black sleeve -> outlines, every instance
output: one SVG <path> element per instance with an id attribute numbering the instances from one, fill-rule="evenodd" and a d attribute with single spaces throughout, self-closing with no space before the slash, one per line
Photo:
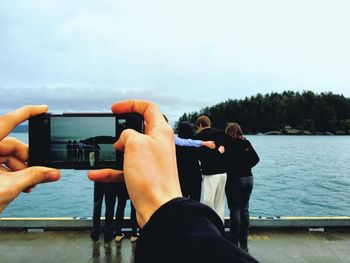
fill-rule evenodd
<path id="1" fill-rule="evenodd" d="M 229 136 L 226 134 L 220 131 L 216 131 L 215 137 L 215 141 L 217 148 L 221 146 L 222 146 L 226 147 L 229 143 L 231 141 Z"/>
<path id="2" fill-rule="evenodd" d="M 136 246 L 135 257 L 135 262 L 201 262 L 258 262 L 253 258 L 224 238 L 224 228 L 221 220 L 217 214 L 209 207 L 198 202 L 185 198 L 175 198 L 162 206 L 154 213 L 143 229 L 140 237 Z"/>
<path id="3" fill-rule="evenodd" d="M 255 166 L 259 161 L 259 158 L 255 150 L 251 144 L 247 139 L 246 141 L 246 146 L 248 166 L 251 168 Z"/>

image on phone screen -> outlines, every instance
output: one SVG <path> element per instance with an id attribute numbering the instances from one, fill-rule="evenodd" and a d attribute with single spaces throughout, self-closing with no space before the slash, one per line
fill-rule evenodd
<path id="1" fill-rule="evenodd" d="M 130 128 L 143 133 L 143 120 L 140 115 L 130 114 L 117 115 L 109 114 L 80 114 L 46 114 L 31 118 L 29 122 L 30 165 L 40 165 L 66 169 L 85 169 L 112 168 L 121 169 L 123 164 L 123 153 L 119 152 L 114 149 L 114 144 L 118 139 L 123 130 Z"/>
<path id="2" fill-rule="evenodd" d="M 51 133 L 50 158 L 51 162 L 66 162 L 67 164 L 86 165 L 94 166 L 101 162 L 112 161 L 116 161 L 116 155 L 113 146 L 117 139 L 116 134 L 116 118 L 112 117 L 102 117 L 98 118 L 94 117 L 51 117 Z"/>

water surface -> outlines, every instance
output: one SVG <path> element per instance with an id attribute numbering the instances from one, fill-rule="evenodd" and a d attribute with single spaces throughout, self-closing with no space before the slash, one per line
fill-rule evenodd
<path id="1" fill-rule="evenodd" d="M 254 187 L 250 204 L 251 216 L 343 216 L 350 216 L 350 136 L 247 136 L 259 155 L 260 161 L 257 166 L 253 168 L 254 180 Z M 93 182 L 88 180 L 85 171 L 62 170 L 62 177 L 59 182 L 42 185 L 38 185 L 31 194 L 22 194 L 0 215 L 4 217 L 62 217 L 66 216 L 91 217 L 92 213 L 93 193 Z M 28 134 L 10 134 L 26 143 Z"/>

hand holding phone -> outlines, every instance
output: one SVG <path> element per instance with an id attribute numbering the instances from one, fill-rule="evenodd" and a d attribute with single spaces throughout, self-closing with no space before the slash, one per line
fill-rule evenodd
<path id="1" fill-rule="evenodd" d="M 113 169 L 105 169 L 93 171 L 89 171 L 88 176 L 90 180 L 105 182 L 111 182 L 125 180 L 128 192 L 137 212 L 137 220 L 141 228 L 143 227 L 155 211 L 162 205 L 174 198 L 182 196 L 177 171 L 174 137 L 173 130 L 165 120 L 157 105 L 151 102 L 140 100 L 129 100 L 117 103 L 112 106 L 112 111 L 116 114 L 123 114 L 133 112 L 137 112 L 143 116 L 146 124 L 145 129 L 145 135 L 130 129 L 124 131 L 115 145 L 115 148 L 124 152 L 124 168 L 123 172 Z"/>
<path id="2" fill-rule="evenodd" d="M 35 106 L 29 105 L 31 106 L 25 106 L 7 114 L 0 116 L 0 198 L 0 212 L 23 191 L 30 192 L 32 187 L 39 183 L 55 181 L 60 178 L 60 172 L 54 169 L 43 167 L 33 167 L 27 168 L 28 154 L 28 146 L 25 144 L 14 138 L 6 137 L 12 130 L 16 126 L 30 117 L 35 115 L 42 114 L 47 111 L 47 105 Z"/>

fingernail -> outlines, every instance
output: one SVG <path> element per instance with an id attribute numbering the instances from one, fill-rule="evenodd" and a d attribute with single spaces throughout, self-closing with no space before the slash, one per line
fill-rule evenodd
<path id="1" fill-rule="evenodd" d="M 58 172 L 54 171 L 51 171 L 47 173 L 46 172 L 45 177 L 47 181 L 55 181 L 57 180 L 59 176 Z"/>

